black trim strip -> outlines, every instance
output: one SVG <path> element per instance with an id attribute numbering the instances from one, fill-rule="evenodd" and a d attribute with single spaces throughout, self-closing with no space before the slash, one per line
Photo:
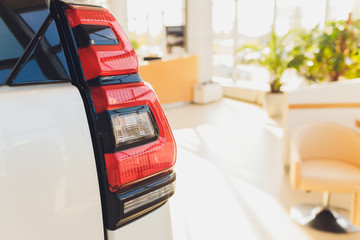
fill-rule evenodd
<path id="1" fill-rule="evenodd" d="M 0 62 L 0 70 L 7 69 L 12 69 L 15 64 L 17 63 L 18 59 L 19 58 L 14 58 L 10 59 L 2 60 Z"/>
<path id="2" fill-rule="evenodd" d="M 71 5 L 80 6 L 84 6 L 97 8 L 101 8 L 101 9 L 104 7 L 97 5 L 88 4 L 76 3 L 68 3 Z"/>
<path id="3" fill-rule="evenodd" d="M 47 29 L 50 25 L 53 20 L 51 16 L 49 14 L 38 31 L 30 42 L 28 46 L 26 48 L 24 52 L 15 65 L 13 69 L 5 82 L 5 84 L 10 85 L 12 84 L 15 78 L 26 63 L 27 61 L 30 57 L 33 51 L 38 45 L 44 36 L 45 33 Z"/>
<path id="4" fill-rule="evenodd" d="M 11 87 L 15 87 L 30 86 L 47 85 L 52 84 L 56 84 L 69 83 L 69 80 L 50 80 L 46 81 L 32 82 L 23 82 L 10 85 Z"/>
<path id="5" fill-rule="evenodd" d="M 149 181 L 142 182 L 136 185 L 132 186 L 120 191 L 117 198 L 120 203 L 120 209 L 118 217 L 118 221 L 115 226 L 119 227 L 122 226 L 135 218 L 137 218 L 139 213 L 142 215 L 150 211 L 151 211 L 159 205 L 161 205 L 167 201 L 174 193 L 174 192 L 169 193 L 169 194 L 162 197 L 153 201 L 148 204 L 138 208 L 127 214 L 124 214 L 124 206 L 125 202 L 129 201 L 142 196 L 146 194 L 157 190 L 168 185 L 173 184 L 176 180 L 176 176 L 175 172 L 171 171 L 161 175 L 148 180 Z"/>
<path id="6" fill-rule="evenodd" d="M 143 81 L 140 75 L 138 74 L 132 74 L 128 75 L 124 75 L 106 76 L 100 77 L 91 79 L 87 81 L 87 84 L 89 87 L 96 86 L 112 85 L 117 84 L 132 83 L 141 82 Z"/>

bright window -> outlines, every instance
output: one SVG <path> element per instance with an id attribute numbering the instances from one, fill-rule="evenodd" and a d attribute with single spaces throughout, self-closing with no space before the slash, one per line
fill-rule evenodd
<path id="1" fill-rule="evenodd" d="M 130 38 L 140 46 L 140 54 L 147 55 L 144 51 L 148 51 L 148 54 L 153 53 L 157 55 L 163 55 L 165 47 L 165 26 L 180 26 L 185 24 L 185 0 L 154 0 L 150 1 L 146 0 L 127 0 L 128 14 L 128 27 L 130 34 Z"/>

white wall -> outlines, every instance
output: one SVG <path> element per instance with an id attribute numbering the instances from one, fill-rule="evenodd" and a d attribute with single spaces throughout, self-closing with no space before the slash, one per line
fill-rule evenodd
<path id="1" fill-rule="evenodd" d="M 119 23 L 126 34 L 127 36 L 128 34 L 128 25 L 127 4 L 127 0 L 77 0 L 77 2 L 80 2 L 84 4 L 90 4 L 99 5 L 104 7 L 111 11 Z"/>
<path id="2" fill-rule="evenodd" d="M 108 0 L 108 8 L 113 14 L 119 23 L 126 34 L 128 37 L 129 35 L 128 28 L 128 24 L 127 5 L 127 0 Z"/>
<path id="3" fill-rule="evenodd" d="M 212 17 L 212 0 L 187 0 L 187 46 L 189 54 L 195 54 L 199 56 L 199 81 L 202 82 L 210 81 L 212 78 Z"/>

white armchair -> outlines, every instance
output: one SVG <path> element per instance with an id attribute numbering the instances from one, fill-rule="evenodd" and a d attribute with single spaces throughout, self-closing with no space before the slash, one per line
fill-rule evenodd
<path id="1" fill-rule="evenodd" d="M 316 191 L 320 191 L 324 192 L 322 206 L 316 206 L 308 204 L 295 206 L 291 208 L 290 215 L 292 219 L 300 224 L 305 225 L 320 230 L 330 232 L 344 233 L 358 231 L 358 229 L 332 210 L 330 208 L 330 192 L 344 192 L 349 193 L 353 192 L 356 186 L 360 186 L 360 137 L 355 131 L 333 123 L 320 122 L 305 125 L 297 129 L 294 133 L 290 143 L 290 174 L 292 186 L 297 190 Z"/>

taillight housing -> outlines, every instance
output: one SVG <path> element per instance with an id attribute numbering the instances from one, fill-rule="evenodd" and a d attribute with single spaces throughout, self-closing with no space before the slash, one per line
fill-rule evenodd
<path id="1" fill-rule="evenodd" d="M 176 154 L 176 147 L 173 135 L 164 113 L 156 96 L 151 87 L 147 84 L 143 82 L 129 84 L 92 87 L 91 92 L 97 113 L 101 122 L 103 138 L 103 147 L 105 150 L 105 160 L 109 186 L 110 190 L 114 192 L 130 184 L 133 184 L 157 174 L 171 170 L 175 162 Z"/>
<path id="2" fill-rule="evenodd" d="M 68 5 L 68 9 L 65 12 L 76 39 L 80 59 L 85 77 L 86 80 L 97 78 L 101 76 L 108 76 L 128 74 L 138 73 L 138 63 L 136 55 L 131 43 L 114 17 L 107 9 L 101 7 L 78 5 Z"/>
<path id="3" fill-rule="evenodd" d="M 70 44 L 73 50 L 77 49 L 79 60 L 74 53 L 74 61 L 80 60 L 83 72 L 85 80 L 79 89 L 85 97 L 93 136 L 93 140 L 101 188 L 101 195 L 104 208 L 104 219 L 106 228 L 113 230 L 161 206 L 174 194 L 176 176 L 173 169 L 176 159 L 176 145 L 172 132 L 158 100 L 151 86 L 143 81 L 138 74 L 138 61 L 134 50 L 130 42 L 113 16 L 108 10 L 96 6 L 64 4 L 65 13 L 62 17 L 67 17 L 70 28 L 66 34 L 74 37 L 74 41 Z"/>

